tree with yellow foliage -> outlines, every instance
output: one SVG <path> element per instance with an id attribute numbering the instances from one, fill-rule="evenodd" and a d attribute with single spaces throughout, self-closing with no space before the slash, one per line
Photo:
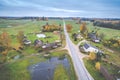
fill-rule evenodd
<path id="1" fill-rule="evenodd" d="M 0 48 L 1 46 L 0 53 L 1 51 L 3 55 L 7 55 L 9 49 L 10 51 L 11 47 L 11 39 L 8 33 L 7 32 L 3 32 L 0 36 Z"/>
<path id="2" fill-rule="evenodd" d="M 3 32 L 0 36 L 0 43 L 2 46 L 6 46 L 8 49 L 11 45 L 11 39 L 8 33 L 7 32 Z"/>
<path id="3" fill-rule="evenodd" d="M 95 60 L 96 59 L 96 55 L 95 52 L 90 52 L 89 55 L 89 59 L 91 60 Z"/>
<path id="4" fill-rule="evenodd" d="M 100 70 L 101 64 L 100 66 L 100 62 L 96 62 L 95 67 L 97 70 Z"/>
<path id="5" fill-rule="evenodd" d="M 24 33 L 23 31 L 19 31 L 17 35 L 17 39 L 21 46 L 23 45 Z"/>
<path id="6" fill-rule="evenodd" d="M 71 32 L 72 28 L 72 25 L 71 24 L 67 24 L 66 26 L 67 32 Z"/>
<path id="7" fill-rule="evenodd" d="M 88 36 L 88 30 L 86 26 L 86 23 L 82 23 L 80 27 L 80 31 L 82 35 L 83 33 L 83 35 L 86 39 Z"/>
<path id="8" fill-rule="evenodd" d="M 80 27 L 80 31 L 83 35 L 87 29 L 86 27 L 86 23 L 82 23 Z"/>

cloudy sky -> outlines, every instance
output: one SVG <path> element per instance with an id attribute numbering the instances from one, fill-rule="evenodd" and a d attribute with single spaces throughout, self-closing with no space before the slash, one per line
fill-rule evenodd
<path id="1" fill-rule="evenodd" d="M 49 16 L 56 17 L 54 16 L 67 17 L 73 16 L 78 17 L 90 17 L 107 18 L 120 18 L 120 0 L 0 0 L 0 16 Z"/>

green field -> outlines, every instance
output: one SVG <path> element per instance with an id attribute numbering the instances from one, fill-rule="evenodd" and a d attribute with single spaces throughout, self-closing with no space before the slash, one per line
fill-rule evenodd
<path id="1" fill-rule="evenodd" d="M 97 70 L 95 69 L 95 65 L 93 61 L 87 60 L 85 57 L 84 59 L 84 63 L 88 71 L 94 79 L 95 80 L 106 80 L 102 74 Z"/>
<path id="2" fill-rule="evenodd" d="M 59 25 L 60 23 L 62 26 L 62 21 L 60 20 L 56 20 L 42 21 L 38 21 L 24 20 L 2 20 L 1 18 L 0 23 L 1 21 L 0 26 L 0 34 L 5 31 L 9 34 L 11 39 L 12 43 L 11 42 L 12 47 L 18 47 L 19 45 L 18 40 L 17 42 L 16 35 L 17 35 L 19 31 L 24 31 L 24 33 L 27 37 L 29 41 L 30 40 L 32 43 L 33 45 L 34 40 L 38 39 L 38 36 L 37 38 L 36 33 L 40 33 L 41 31 L 42 26 L 45 25 L 46 25 L 46 23 Z M 51 38 L 41 38 L 39 39 L 44 41 L 44 42 L 48 41 L 49 42 L 54 42 L 55 40 L 59 40 L 60 39 L 58 35 L 56 35 L 51 32 L 45 32 L 44 34 L 47 36 L 51 36 Z M 14 24 L 18 24 L 13 26 L 12 25 Z M 12 27 L 6 27 L 8 26 L 12 26 Z"/>
<path id="3" fill-rule="evenodd" d="M 86 27 L 87 27 L 89 32 L 92 32 L 92 30 L 95 30 L 95 27 L 101 29 L 98 31 L 98 35 L 99 34 L 103 33 L 105 35 L 104 39 L 108 39 L 112 38 L 116 36 L 120 36 L 120 30 L 110 29 L 111 28 L 106 28 L 95 26 L 93 26 L 92 22 L 86 22 Z M 79 33 L 80 29 L 80 25 L 82 24 L 77 24 L 76 25 L 77 21 L 69 20 L 64 21 L 67 23 L 65 24 L 71 24 L 72 26 L 73 27 L 71 32 L 70 35 L 70 37 L 72 33 Z M 78 42 L 73 42 L 76 44 L 80 41 L 76 41 Z"/>
<path id="4" fill-rule="evenodd" d="M 120 30 L 110 29 L 111 28 L 106 28 L 95 26 L 93 26 L 91 22 L 87 22 L 87 27 L 89 31 L 90 32 L 95 29 L 95 27 L 99 28 L 101 30 L 98 31 L 98 35 L 99 34 L 103 33 L 105 35 L 105 39 L 109 39 L 115 37 L 116 36 L 120 36 Z"/>
<path id="5" fill-rule="evenodd" d="M 20 59 L 11 61 L 10 62 L 0 66 L 0 80 L 31 80 L 30 74 L 28 70 L 27 71 L 28 67 L 28 66 L 33 65 L 33 64 L 47 60 L 46 57 L 45 59 L 41 53 L 40 55 L 36 55 L 32 56 L 24 57 Z M 65 77 L 70 78 L 66 80 L 76 80 L 76 77 L 72 63 L 72 61 L 71 61 L 69 56 L 66 57 L 70 60 L 70 68 L 72 73 L 71 74 L 71 75 L 66 74 L 68 73 L 62 73 L 67 70 L 64 69 L 66 68 L 64 68 L 60 66 L 59 65 L 55 72 L 54 77 L 55 75 L 55 79 L 53 80 L 58 80 L 58 75 L 61 75 L 61 78 L 63 78 Z M 49 53 L 52 55 L 50 56 L 59 57 L 64 54 L 65 55 L 69 55 L 66 53 L 69 53 L 65 50 L 61 51 L 53 52 Z M 57 72 L 60 71 L 59 73 Z"/>

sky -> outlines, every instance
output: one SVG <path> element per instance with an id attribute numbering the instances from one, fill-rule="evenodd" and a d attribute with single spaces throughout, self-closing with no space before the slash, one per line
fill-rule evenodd
<path id="1" fill-rule="evenodd" d="M 120 18 L 120 0 L 0 0 L 0 16 L 10 16 L 15 17 L 32 16 L 39 16 L 43 17 L 41 16 L 56 17 L 81 17 L 98 18 Z"/>

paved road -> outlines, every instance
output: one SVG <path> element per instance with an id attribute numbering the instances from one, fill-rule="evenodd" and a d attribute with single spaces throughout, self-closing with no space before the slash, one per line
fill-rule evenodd
<path id="1" fill-rule="evenodd" d="M 77 53 L 77 51 L 73 45 L 73 43 L 72 43 L 66 30 L 65 20 L 64 22 L 63 20 L 64 30 L 66 38 L 66 43 L 68 47 L 70 54 L 71 57 L 73 62 L 74 66 L 78 79 L 79 80 L 94 80 L 90 75 L 86 69 L 83 63 L 79 57 Z"/>

